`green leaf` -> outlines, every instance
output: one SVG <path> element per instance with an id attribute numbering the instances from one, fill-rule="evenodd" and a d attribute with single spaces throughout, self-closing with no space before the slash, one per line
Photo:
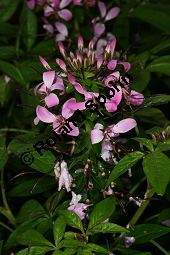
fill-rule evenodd
<path id="1" fill-rule="evenodd" d="M 125 232 L 129 232 L 129 230 L 123 227 L 116 224 L 111 223 L 107 222 L 106 223 L 102 223 L 97 225 L 90 229 L 92 230 L 89 230 L 93 233 L 114 233 Z"/>
<path id="2" fill-rule="evenodd" d="M 22 206 L 18 214 L 17 218 L 17 222 L 22 223 L 29 220 L 33 220 L 40 217 L 44 217 L 46 214 L 45 210 L 44 209 L 39 202 L 33 199 L 26 201 Z"/>
<path id="3" fill-rule="evenodd" d="M 16 57 L 16 48 L 13 46 L 1 46 L 0 49 L 0 59 L 9 60 L 10 60 Z M 18 50 L 20 51 L 20 56 L 23 52 L 22 50 Z"/>
<path id="4" fill-rule="evenodd" d="M 86 247 L 86 244 L 83 242 L 77 240 L 71 239 L 65 239 L 67 240 L 63 240 L 61 243 L 63 247 L 67 247 L 71 248 L 76 247 L 76 248 L 81 247 Z"/>
<path id="5" fill-rule="evenodd" d="M 24 249 L 20 251 L 15 255 L 27 255 L 25 254 L 34 255 L 44 255 L 49 251 L 54 250 L 46 246 L 38 246 L 34 247 L 32 246 L 29 248 Z"/>
<path id="6" fill-rule="evenodd" d="M 149 107 L 155 105 L 165 104 L 169 102 L 170 102 L 170 95 L 155 95 L 153 96 L 145 99 L 145 100 L 143 104 L 144 107 Z"/>
<path id="7" fill-rule="evenodd" d="M 98 252 L 106 254 L 109 254 L 109 252 L 104 248 L 98 245 L 92 243 L 88 243 L 87 245 L 88 246 L 86 247 L 91 249 L 91 251 Z"/>
<path id="8" fill-rule="evenodd" d="M 0 19 L 1 21 L 5 21 L 9 20 L 16 10 L 17 7 L 19 3 L 19 0 L 12 1 L 10 0 L 1 0 L 0 3 Z"/>
<path id="9" fill-rule="evenodd" d="M 33 11 L 26 7 L 23 10 L 21 18 L 21 22 L 23 25 L 23 30 L 22 34 L 23 38 L 23 41 L 26 46 L 28 51 L 31 49 L 34 44 L 36 40 L 37 30 L 37 18 Z"/>
<path id="10" fill-rule="evenodd" d="M 136 119 L 141 122 L 148 123 L 152 124 L 152 125 L 156 124 L 154 125 L 164 126 L 170 122 L 168 120 L 162 111 L 156 108 L 146 108 L 139 110 L 134 113 L 135 120 Z"/>
<path id="11" fill-rule="evenodd" d="M 13 197 L 17 197 L 32 196 L 32 195 L 41 193 L 49 190 L 55 187 L 56 187 L 56 182 L 54 178 L 54 177 L 45 176 L 36 178 L 35 177 L 27 178 L 23 178 L 21 183 L 21 181 L 15 184 L 13 184 L 13 188 L 7 194 Z"/>
<path id="12" fill-rule="evenodd" d="M 155 46 L 155 47 L 151 49 L 151 52 L 154 53 L 154 54 L 159 52 L 170 47 L 170 39 L 166 39 L 168 40 L 165 40 L 159 44 Z"/>
<path id="13" fill-rule="evenodd" d="M 60 218 L 59 216 L 55 222 L 54 221 L 53 232 L 54 238 L 56 247 L 58 246 L 63 237 L 65 232 L 66 224 L 63 217 L 61 215 Z"/>
<path id="14" fill-rule="evenodd" d="M 170 55 L 165 55 L 167 56 L 162 56 L 158 58 L 157 58 L 146 67 L 146 70 L 150 72 L 158 72 L 168 75 L 170 75 Z"/>
<path id="15" fill-rule="evenodd" d="M 83 234 L 84 232 L 83 226 L 81 220 L 77 214 L 71 211 L 63 210 L 58 210 L 58 213 L 62 215 L 63 216 L 66 223 L 68 225 L 75 228 L 80 230 Z"/>
<path id="16" fill-rule="evenodd" d="M 112 197 L 110 197 L 103 200 L 96 204 L 93 210 L 90 215 L 89 220 L 88 230 L 92 229 L 95 226 L 104 221 L 112 215 L 115 209 L 115 199 Z"/>
<path id="17" fill-rule="evenodd" d="M 150 150 L 152 153 L 154 150 L 154 148 L 152 140 L 151 140 L 144 138 L 131 138 L 134 140 L 140 143 L 140 145 L 144 146 Z"/>
<path id="18" fill-rule="evenodd" d="M 17 82 L 22 85 L 25 85 L 25 82 L 23 77 L 19 69 L 13 65 L 7 62 L 0 60 L 0 69 L 3 73 L 7 75 Z"/>
<path id="19" fill-rule="evenodd" d="M 144 70 L 142 70 L 138 75 L 137 73 L 137 78 L 136 76 L 135 81 L 130 84 L 130 88 L 135 90 L 139 92 L 143 92 L 147 86 L 149 82 L 151 77 L 150 73 Z"/>
<path id="20" fill-rule="evenodd" d="M 40 245 L 54 247 L 54 245 L 48 241 L 48 240 L 44 238 L 42 234 L 41 234 L 37 231 L 33 229 L 29 229 L 31 230 L 28 230 L 21 234 L 19 238 L 18 237 L 18 242 L 21 244 L 25 245 L 29 245 L 30 244 L 34 246 L 42 246 Z"/>
<path id="21" fill-rule="evenodd" d="M 14 25 L 4 22 L 1 22 L 0 20 L 0 35 L 6 35 L 8 37 L 16 37 L 16 34 L 18 30 L 18 26 Z"/>
<path id="22" fill-rule="evenodd" d="M 154 8 L 147 8 L 147 6 L 142 6 L 142 5 L 138 7 L 131 12 L 129 13 L 129 17 L 132 18 L 137 18 L 154 26 L 159 29 L 168 33 L 170 32 L 170 19 L 169 15 L 162 11 L 153 9 Z"/>
<path id="23" fill-rule="evenodd" d="M 165 191 L 170 179 L 170 160 L 166 155 L 159 151 L 154 151 L 156 152 L 151 153 L 144 157 L 143 163 L 143 167 L 146 177 L 153 187 L 155 191 L 158 195 L 162 195 L 166 192 Z"/>
<path id="24" fill-rule="evenodd" d="M 144 155 L 145 154 L 139 151 L 135 151 L 135 152 L 130 153 L 122 158 L 114 168 L 111 173 L 107 182 L 106 187 L 108 187 L 112 181 L 116 179 L 121 175 L 126 172 L 126 171 L 137 163 Z"/>
<path id="25" fill-rule="evenodd" d="M 92 255 L 95 253 L 92 253 L 92 251 L 88 249 L 79 248 L 79 249 L 76 254 L 77 255 Z"/>
<path id="26" fill-rule="evenodd" d="M 166 140 L 163 142 L 158 144 L 157 148 L 161 150 L 162 151 L 166 151 L 170 150 L 170 139 L 167 140 Z"/>
<path id="27" fill-rule="evenodd" d="M 159 237 L 170 232 L 170 228 L 155 224 L 142 224 L 140 225 L 136 225 L 132 231 L 130 232 L 131 236 L 134 236 L 135 238 L 135 244 L 140 244 L 145 243 L 151 240 Z"/>
<path id="28" fill-rule="evenodd" d="M 56 157 L 51 153 L 53 152 L 48 151 L 44 151 L 43 149 L 43 155 L 40 155 L 38 152 L 34 151 L 30 153 L 33 155 L 34 159 L 33 163 L 31 164 L 31 168 L 35 169 L 40 172 L 45 173 L 49 173 L 54 176 L 54 163 L 56 159 Z"/>

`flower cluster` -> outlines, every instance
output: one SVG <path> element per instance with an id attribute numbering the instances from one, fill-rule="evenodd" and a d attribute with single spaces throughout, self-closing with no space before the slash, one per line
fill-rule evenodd
<path id="1" fill-rule="evenodd" d="M 55 31 L 57 31 L 56 36 L 56 41 L 63 41 L 67 38 L 68 34 L 68 30 L 66 25 L 62 22 L 65 21 L 70 21 L 72 18 L 72 13 L 69 9 L 65 8 L 73 1 L 71 0 L 45 0 L 29 0 L 28 2 L 28 6 L 30 9 L 34 9 L 38 5 L 43 7 L 44 11 L 44 17 L 42 18 L 44 23 L 43 28 L 47 31 L 49 35 L 53 35 Z"/>
<path id="2" fill-rule="evenodd" d="M 35 93 L 40 94 L 46 107 L 38 105 L 36 109 L 36 117 L 33 123 L 38 124 L 39 120 L 46 123 L 52 123 L 54 131 L 58 134 L 63 134 L 63 126 L 68 123 L 68 119 L 74 115 L 75 111 L 84 111 L 87 107 L 87 102 L 90 100 L 93 104 L 101 103 L 105 111 L 109 113 L 115 113 L 123 100 L 127 106 L 132 105 L 137 106 L 143 103 L 144 98 L 142 94 L 130 89 L 129 84 L 129 78 L 125 77 L 130 68 L 130 63 L 120 61 L 119 59 L 115 59 L 115 54 L 116 38 L 109 42 L 105 48 L 104 53 L 99 56 L 95 55 L 95 44 L 93 40 L 89 43 L 88 49 L 84 47 L 84 41 L 81 35 L 78 39 L 78 49 L 76 53 L 71 52 L 67 56 L 64 46 L 61 42 L 58 43 L 60 52 L 64 59 L 57 58 L 56 62 L 61 71 L 60 73 L 56 73 L 44 59 L 40 56 L 40 60 L 46 70 L 43 74 L 43 82 L 37 85 L 35 89 Z M 127 132 L 136 126 L 135 120 L 131 118 L 128 118 L 121 121 L 115 125 L 113 124 L 105 128 L 100 123 L 96 123 L 91 135 L 92 143 L 97 143 L 103 140 L 102 145 L 102 157 L 106 160 L 107 157 L 112 149 L 111 140 L 112 139 L 122 133 Z M 67 135 L 74 136 L 79 136 L 80 132 L 76 121 L 72 121 L 69 125 L 70 131 Z M 67 87 L 71 88 L 72 93 L 75 97 L 68 98 Z M 125 75 L 121 76 L 119 71 L 115 69 L 123 67 Z M 55 106 L 59 106 L 58 111 L 54 110 Z M 76 101 L 77 94 L 81 101 Z M 61 106 L 60 99 L 65 101 Z M 53 92 L 55 91 L 60 91 L 58 95 Z M 102 98 L 101 93 L 105 98 L 104 103 Z M 50 107 L 50 111 L 46 109 Z"/>

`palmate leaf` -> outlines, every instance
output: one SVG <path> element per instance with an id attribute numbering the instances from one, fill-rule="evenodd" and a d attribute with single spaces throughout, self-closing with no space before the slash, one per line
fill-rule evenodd
<path id="1" fill-rule="evenodd" d="M 88 230 L 91 231 L 92 228 L 105 220 L 111 216 L 115 209 L 116 203 L 114 198 L 113 197 L 109 197 L 96 204 L 93 210 L 90 215 L 89 220 Z"/>
<path id="2" fill-rule="evenodd" d="M 144 157 L 143 164 L 143 168 L 147 179 L 153 187 L 155 191 L 158 195 L 163 195 L 170 180 L 170 159 L 164 154 L 160 151 L 158 150 L 151 153 Z"/>
<path id="3" fill-rule="evenodd" d="M 130 153 L 121 159 L 118 163 L 114 168 L 111 173 L 107 182 L 106 187 L 108 187 L 113 180 L 114 180 L 124 173 L 130 168 L 136 164 L 144 155 L 145 154 L 139 151 L 135 151 L 135 152 Z"/>

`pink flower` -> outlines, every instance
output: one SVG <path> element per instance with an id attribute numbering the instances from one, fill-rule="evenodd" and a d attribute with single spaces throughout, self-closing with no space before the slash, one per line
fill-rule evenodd
<path id="1" fill-rule="evenodd" d="M 131 90 L 128 95 L 124 95 L 125 98 L 127 102 L 134 105 L 134 106 L 138 106 L 142 104 L 144 100 L 144 95 L 133 90 Z"/>
<path id="2" fill-rule="evenodd" d="M 95 144 L 101 142 L 105 137 L 110 138 L 116 137 L 120 135 L 121 133 L 125 133 L 134 128 L 137 124 L 135 120 L 131 118 L 127 118 L 122 120 L 116 124 L 115 124 L 108 126 L 104 131 L 104 127 L 102 124 L 98 123 L 95 124 L 94 128 L 91 132 L 91 138 L 92 144 Z M 105 145 L 106 148 L 109 145 Z"/>
<path id="3" fill-rule="evenodd" d="M 105 31 L 105 25 L 104 23 L 109 20 L 114 19 L 119 14 L 120 10 L 118 7 L 115 7 L 111 8 L 108 12 L 105 4 L 105 3 L 101 1 L 98 2 L 98 7 L 100 12 L 100 16 L 102 17 L 98 17 L 92 21 L 93 25 L 94 33 L 95 37 L 99 38 Z"/>
<path id="4" fill-rule="evenodd" d="M 70 205 L 67 209 L 70 211 L 72 211 L 76 213 L 80 218 L 82 220 L 83 220 L 86 214 L 84 211 L 84 210 L 88 210 L 86 209 L 91 205 L 87 205 L 83 203 L 79 203 L 80 199 L 81 201 L 81 197 L 80 193 L 79 195 L 76 195 L 73 191 L 72 194 L 72 199 L 70 203 Z"/>
<path id="5" fill-rule="evenodd" d="M 54 170 L 56 178 L 59 178 L 59 184 L 58 191 L 60 191 L 62 187 L 65 187 L 68 193 L 71 189 L 72 179 L 73 181 L 73 179 L 71 175 L 69 174 L 68 169 L 67 163 L 63 160 L 62 159 L 61 163 L 57 162 L 55 165 Z"/>
<path id="6" fill-rule="evenodd" d="M 92 7 L 96 4 L 96 0 L 87 0 L 86 5 L 87 3 L 88 7 Z M 83 4 L 83 0 L 73 0 L 73 4 L 75 5 L 82 6 Z"/>
<path id="7" fill-rule="evenodd" d="M 64 86 L 63 82 L 61 78 L 56 76 L 55 71 L 50 70 L 52 71 L 43 72 L 43 83 L 40 84 L 36 86 L 35 91 L 35 93 L 44 94 L 46 95 L 45 99 L 44 99 L 46 104 L 48 108 L 55 106 L 59 104 L 59 99 L 57 95 L 51 92 L 57 89 L 60 90 L 64 91 Z"/>
<path id="8" fill-rule="evenodd" d="M 72 18 L 72 14 L 71 11 L 67 9 L 62 9 L 64 8 L 70 4 L 72 0 L 65 0 L 57 1 L 51 0 L 50 6 L 46 6 L 44 9 L 44 14 L 45 16 L 49 16 L 56 12 L 57 12 L 58 16 L 62 19 L 66 20 L 64 21 L 68 21 Z"/>

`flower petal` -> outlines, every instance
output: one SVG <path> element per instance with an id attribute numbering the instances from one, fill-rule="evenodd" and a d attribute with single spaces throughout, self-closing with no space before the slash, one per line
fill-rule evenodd
<path id="1" fill-rule="evenodd" d="M 126 118 L 128 119 L 124 119 L 119 122 L 115 125 L 114 125 L 113 129 L 112 129 L 114 133 L 125 133 L 137 126 L 137 124 L 135 120 L 131 118 Z"/>
<path id="2" fill-rule="evenodd" d="M 106 6 L 104 2 L 100 1 L 98 3 L 98 9 L 99 7 L 101 17 L 104 18 L 106 14 Z"/>
<path id="3" fill-rule="evenodd" d="M 128 72 L 130 70 L 131 66 L 132 65 L 128 62 L 119 62 L 117 63 L 123 65 L 125 73 L 126 72 Z"/>
<path id="4" fill-rule="evenodd" d="M 109 61 L 109 63 L 107 65 L 108 69 L 110 70 L 114 70 L 116 68 L 117 64 L 117 60 L 113 60 Z"/>
<path id="5" fill-rule="evenodd" d="M 55 26 L 56 28 L 59 32 L 60 33 L 64 36 L 68 36 L 68 32 L 67 28 L 64 24 L 59 22 L 55 22 Z"/>
<path id="6" fill-rule="evenodd" d="M 55 121 L 56 120 L 56 116 L 47 110 L 46 108 L 39 105 L 36 107 L 36 112 L 37 116 L 39 119 L 40 120 L 43 122 L 47 123 L 51 123 Z"/>
<path id="7" fill-rule="evenodd" d="M 47 62 L 43 57 L 39 56 L 39 59 L 43 66 L 48 70 L 52 69 L 51 68 L 49 64 Z"/>
<path id="8" fill-rule="evenodd" d="M 46 71 L 48 72 L 44 72 L 43 75 L 43 80 L 45 85 L 49 90 L 54 80 L 55 76 L 55 71 Z"/>
<path id="9" fill-rule="evenodd" d="M 98 143 L 102 141 L 104 137 L 104 134 L 102 130 L 97 129 L 93 128 L 95 129 L 91 130 L 91 140 L 92 144 L 94 144 Z"/>
<path id="10" fill-rule="evenodd" d="M 72 15 L 71 11 L 67 9 L 62 9 L 64 10 L 58 11 L 58 13 L 59 17 L 65 20 L 66 21 L 70 21 L 68 20 L 72 19 Z"/>
<path id="11" fill-rule="evenodd" d="M 96 37 L 100 37 L 104 32 L 105 31 L 105 27 L 104 23 L 99 23 L 101 22 L 97 23 L 94 25 L 94 34 Z"/>
<path id="12" fill-rule="evenodd" d="M 59 3 L 59 8 L 62 9 L 69 5 L 70 4 L 72 0 L 61 0 L 60 5 Z"/>
<path id="13" fill-rule="evenodd" d="M 49 95 L 45 97 L 45 102 L 48 107 L 49 108 L 55 106 L 59 104 L 59 99 L 57 95 L 53 93 L 50 93 Z"/>
<path id="14" fill-rule="evenodd" d="M 120 10 L 121 9 L 117 7 L 113 7 L 108 13 L 105 18 L 105 22 L 106 21 L 113 19 L 119 14 Z"/>

